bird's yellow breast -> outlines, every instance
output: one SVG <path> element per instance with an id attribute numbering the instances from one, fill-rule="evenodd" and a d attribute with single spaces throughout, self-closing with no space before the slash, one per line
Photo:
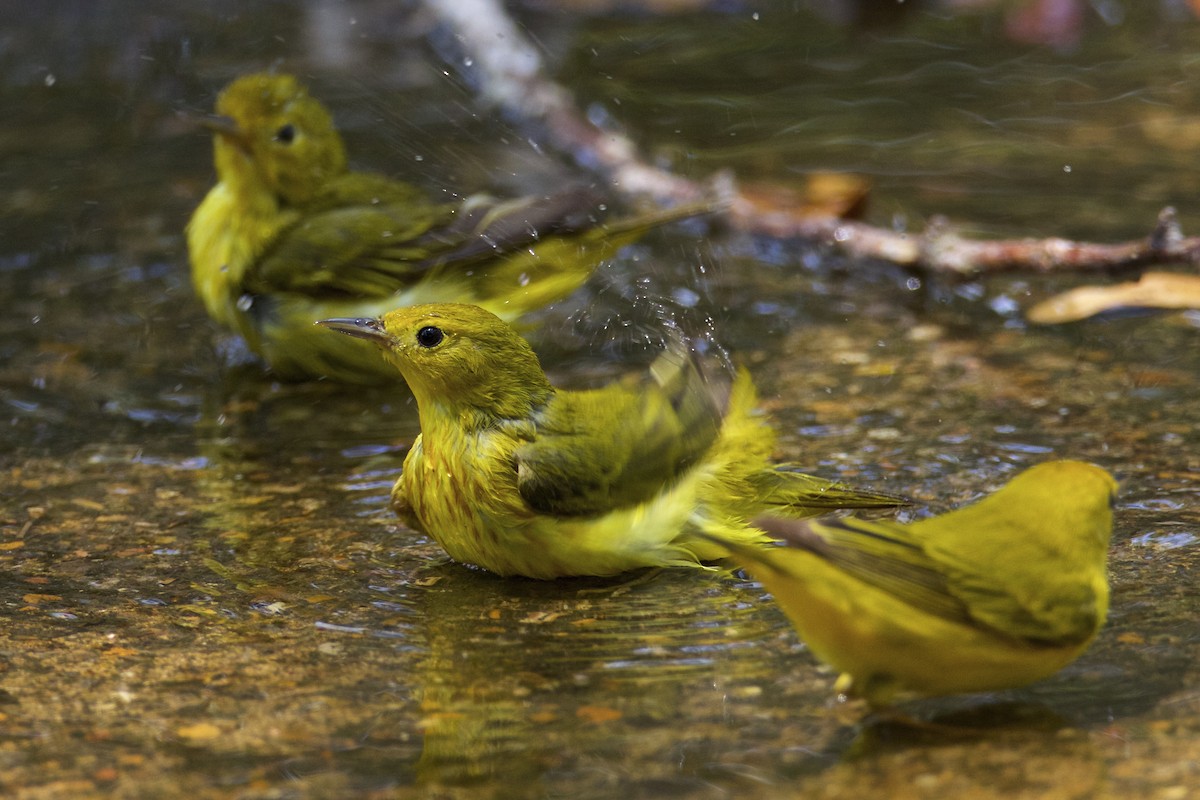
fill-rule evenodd
<path id="1" fill-rule="evenodd" d="M 422 432 L 405 461 L 398 488 L 404 496 L 394 503 L 404 506 L 454 560 L 481 566 L 498 574 L 550 579 L 570 575 L 608 575 L 645 567 L 691 565 L 716 556 L 705 541 L 684 534 L 714 513 L 703 497 L 720 498 L 720 460 L 701 463 L 649 501 L 590 516 L 559 517 L 532 510 L 518 491 L 515 452 L 522 440 L 497 430 L 466 434 L 431 409 L 422 408 Z"/>
<path id="2" fill-rule="evenodd" d="M 243 281 L 247 272 L 282 228 L 294 223 L 296 212 L 282 212 L 269 197 L 249 197 L 234 190 L 224 182 L 220 182 L 211 189 L 193 215 L 187 227 L 187 239 L 194 289 L 213 318 L 247 338 L 253 350 L 258 351 L 258 335 L 237 303 L 243 292 Z"/>
<path id="3" fill-rule="evenodd" d="M 463 433 L 437 425 L 431 427 L 422 419 L 423 432 L 406 458 L 400 482 L 412 513 L 453 559 L 483 566 L 503 574 L 509 571 L 494 568 L 504 564 L 506 551 L 527 535 L 533 515 L 527 509 L 518 492 L 512 454 L 518 442 L 495 432 Z"/>

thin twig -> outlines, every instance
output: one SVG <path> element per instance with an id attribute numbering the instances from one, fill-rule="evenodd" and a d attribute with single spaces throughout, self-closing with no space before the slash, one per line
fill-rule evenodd
<path id="1" fill-rule="evenodd" d="M 984 273 L 1027 271 L 1043 273 L 1058 271 L 1087 272 L 1113 272 L 1166 263 L 1200 263 L 1200 237 L 1183 237 L 1174 208 L 1167 207 L 1162 210 L 1151 233 L 1145 239 L 1113 244 L 1078 242 L 1060 238 L 1003 240 L 981 240 L 964 238 L 953 231 L 943 219 L 937 218 L 921 233 L 899 233 L 860 222 L 835 218 L 794 215 L 786 211 L 775 214 L 744 215 L 736 201 L 729 212 L 735 225 L 750 231 L 782 238 L 801 238 L 828 243 L 855 257 L 880 259 L 910 268 L 969 277 Z"/>

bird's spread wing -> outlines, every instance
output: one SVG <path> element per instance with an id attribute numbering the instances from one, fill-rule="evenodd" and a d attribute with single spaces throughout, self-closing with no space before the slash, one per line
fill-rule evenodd
<path id="1" fill-rule="evenodd" d="M 650 500 L 705 455 L 716 439 L 726 399 L 719 387 L 711 386 L 689 354 L 664 353 L 651 369 L 652 376 L 640 390 L 616 385 L 592 391 L 557 394 L 538 417 L 536 437 L 516 451 L 519 491 L 527 503 L 538 512 L 562 516 L 596 515 Z"/>
<path id="2" fill-rule="evenodd" d="M 413 187 L 368 175 L 354 174 L 330 186 L 289 229 L 284 229 L 246 277 L 245 291 L 257 294 L 285 291 L 321 299 L 386 297 L 436 274 L 469 269 L 500 254 L 526 247 L 547 235 L 569 233 L 595 224 L 584 210 L 594 210 L 596 199 L 592 194 L 570 191 L 547 198 L 525 198 L 504 202 L 485 197 L 473 197 L 459 206 L 432 203 Z"/>
<path id="3" fill-rule="evenodd" d="M 872 521 L 844 518 L 807 522 L 763 517 L 754 523 L 769 534 L 784 541 L 790 546 L 807 550 L 860 581 L 886 592 L 920 611 L 954 622 L 969 624 L 971 620 L 968 608 L 950 589 L 937 563 L 928 556 L 920 542 L 914 539 L 906 526 L 885 521 Z"/>

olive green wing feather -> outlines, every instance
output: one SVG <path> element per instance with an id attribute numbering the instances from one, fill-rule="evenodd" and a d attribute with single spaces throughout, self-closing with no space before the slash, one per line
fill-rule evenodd
<path id="1" fill-rule="evenodd" d="M 640 390 L 615 385 L 600 390 L 557 394 L 536 418 L 536 437 L 516 450 L 518 486 L 522 498 L 536 511 L 561 516 L 596 515 L 650 500 L 705 455 L 717 437 L 725 404 L 724 388 L 710 384 L 691 356 L 665 352 L 651 369 L 651 377 Z"/>
<path id="2" fill-rule="evenodd" d="M 319 300 L 346 298 L 383 298 L 415 284 L 429 272 L 422 260 L 428 253 L 419 243 L 419 238 L 429 227 L 429 219 L 405 219 L 392 207 L 373 207 L 366 209 L 341 209 L 308 217 L 283 233 L 245 278 L 245 290 L 256 295 L 284 292 L 307 295 Z"/>
<path id="3" fill-rule="evenodd" d="M 921 527 L 942 520 L 935 518 L 911 525 L 849 518 L 808 522 L 763 518 L 754 523 L 791 546 L 804 548 L 860 580 L 882 590 L 920 610 L 950 621 L 986 628 L 1005 636 L 1037 643 L 1056 644 L 1087 640 L 1099 624 L 1095 589 L 1089 582 L 1043 572 L 1037 563 L 1017 557 L 1020 565 L 1014 565 L 1013 554 L 991 558 L 957 558 Z M 982 531 L 978 542 L 990 540 L 1011 546 L 1020 541 L 1018 534 L 993 528 Z M 1023 580 L 1007 575 L 1016 566 L 1027 575 Z"/>
<path id="4" fill-rule="evenodd" d="M 604 199 L 592 189 L 582 187 L 573 187 L 549 196 L 529 196 L 501 201 L 487 195 L 475 195 L 466 199 L 448 224 L 430 229 L 420 242 L 429 252 L 428 261 L 429 265 L 474 263 L 530 246 L 549 236 L 572 236 L 597 227 L 601 223 L 596 214 Z"/>
<path id="5" fill-rule="evenodd" d="M 927 549 L 938 562 L 952 592 L 970 607 L 974 620 L 1015 637 L 1050 643 L 1084 641 L 1093 636 L 1101 623 L 1107 599 L 1100 596 L 1106 584 L 1102 569 L 1096 575 L 1092 560 L 1079 553 L 1061 553 L 1059 534 L 1070 534 L 1068 529 L 1054 529 L 1053 511 L 1048 509 L 1042 520 L 997 511 L 995 504 L 984 502 L 923 523 L 938 523 L 937 536 L 930 535 Z"/>
<path id="6" fill-rule="evenodd" d="M 595 225 L 589 215 L 597 200 L 592 194 L 570 191 L 546 198 L 525 198 L 504 202 L 483 196 L 472 197 L 460 205 L 434 204 L 414 187 L 372 175 L 352 174 L 330 184 L 292 226 L 282 231 L 247 275 L 244 290 L 258 295 L 281 291 L 311 296 L 317 299 L 346 298 L 382 298 L 426 280 L 454 272 L 463 273 L 499 255 L 530 246 L 544 236 L 564 234 Z"/>
<path id="7" fill-rule="evenodd" d="M 957 623 L 972 624 L 970 609 L 951 589 L 937 562 L 927 554 L 921 542 L 912 536 L 910 527 L 894 522 L 861 520 L 850 517 L 808 521 L 761 517 L 753 524 L 788 546 L 806 550 L 862 582 L 880 589 L 920 611 Z"/>
<path id="8" fill-rule="evenodd" d="M 306 295 L 318 300 L 385 297 L 421 280 L 428 269 L 423 262 L 429 253 L 421 241 L 431 229 L 447 224 L 453 219 L 453 206 L 433 204 L 413 186 L 370 175 L 352 174 L 326 184 L 321 194 L 301 210 L 296 222 L 279 232 L 257 262 L 248 270 L 244 282 L 245 291 L 255 294 L 289 293 Z"/>
<path id="9" fill-rule="evenodd" d="M 1041 463 L 1015 476 L 1006 486 L 975 504 L 913 524 L 914 532 L 927 542 L 927 550 L 940 564 L 952 589 L 969 604 L 976 619 L 999 630 L 1031 640 L 1059 644 L 1079 643 L 1091 639 L 1103 623 L 1108 603 L 1107 558 L 1113 523 L 1112 510 L 1119 484 L 1101 467 L 1083 462 L 1064 460 Z"/>
<path id="10" fill-rule="evenodd" d="M 1080 476 L 1081 468 L 1059 465 L 1047 470 L 1030 470 L 1004 489 L 973 505 L 906 525 L 889 522 L 846 519 L 805 522 L 764 517 L 755 524 L 794 547 L 802 547 L 871 585 L 877 586 L 917 608 L 1035 644 L 1060 645 L 1088 641 L 1102 624 L 1108 597 L 1105 563 L 1111 530 L 1111 497 L 1116 485 L 1107 474 L 1094 467 Z"/>

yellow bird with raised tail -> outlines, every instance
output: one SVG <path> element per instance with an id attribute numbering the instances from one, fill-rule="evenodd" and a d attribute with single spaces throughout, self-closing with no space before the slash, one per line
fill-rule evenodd
<path id="1" fill-rule="evenodd" d="M 240 335 L 277 376 L 290 379 L 323 377 L 354 383 L 393 381 L 398 377 L 367 344 L 325 335 L 313 328 L 315 320 L 335 316 L 376 316 L 398 306 L 435 301 L 476 302 L 509 321 L 568 296 L 606 259 L 653 227 L 712 209 L 704 205 L 684 207 L 605 222 L 597 217 L 602 202 L 595 191 L 578 187 L 547 196 L 502 200 L 476 194 L 460 202 L 437 202 L 412 185 L 382 176 L 348 170 L 344 145 L 328 111 L 291 75 L 260 73 L 240 77 L 222 91 L 207 126 L 214 132 L 214 156 L 218 180 L 193 214 L 186 231 L 193 286 L 212 319 Z"/>
<path id="2" fill-rule="evenodd" d="M 481 307 L 458 304 L 430 304 L 395 310 L 380 318 L 323 319 L 320 325 L 377 344 L 387 362 L 403 376 L 417 401 L 421 429 L 392 492 L 392 506 L 411 528 L 430 534 L 454 559 L 502 574 L 546 579 L 568 576 L 604 576 L 644 567 L 696 566 L 720 557 L 724 550 L 698 534 L 708 531 L 745 544 L 766 541 L 765 535 L 748 525 L 749 518 L 768 511 L 789 516 L 808 516 L 841 508 L 886 508 L 907 502 L 892 495 L 860 490 L 768 462 L 776 439 L 768 421 L 757 412 L 754 386 L 744 370 L 722 388 L 707 380 L 690 353 L 667 349 L 639 387 L 619 383 L 586 392 L 555 389 L 547 378 L 534 352 L 512 327 Z"/>
<path id="3" fill-rule="evenodd" d="M 1003 488 L 971 506 L 909 524 L 848 518 L 802 521 L 765 517 L 754 522 L 782 546 L 765 547 L 726 537 L 719 540 L 774 596 L 814 655 L 840 672 L 837 691 L 863 697 L 875 708 L 912 696 L 934 696 L 1014 688 L 1048 677 L 1081 655 L 1104 624 L 1110 599 L 1106 568 L 1117 482 L 1104 469 L 1088 463 L 1065 460 L 1040 464 L 1019 474 Z"/>

